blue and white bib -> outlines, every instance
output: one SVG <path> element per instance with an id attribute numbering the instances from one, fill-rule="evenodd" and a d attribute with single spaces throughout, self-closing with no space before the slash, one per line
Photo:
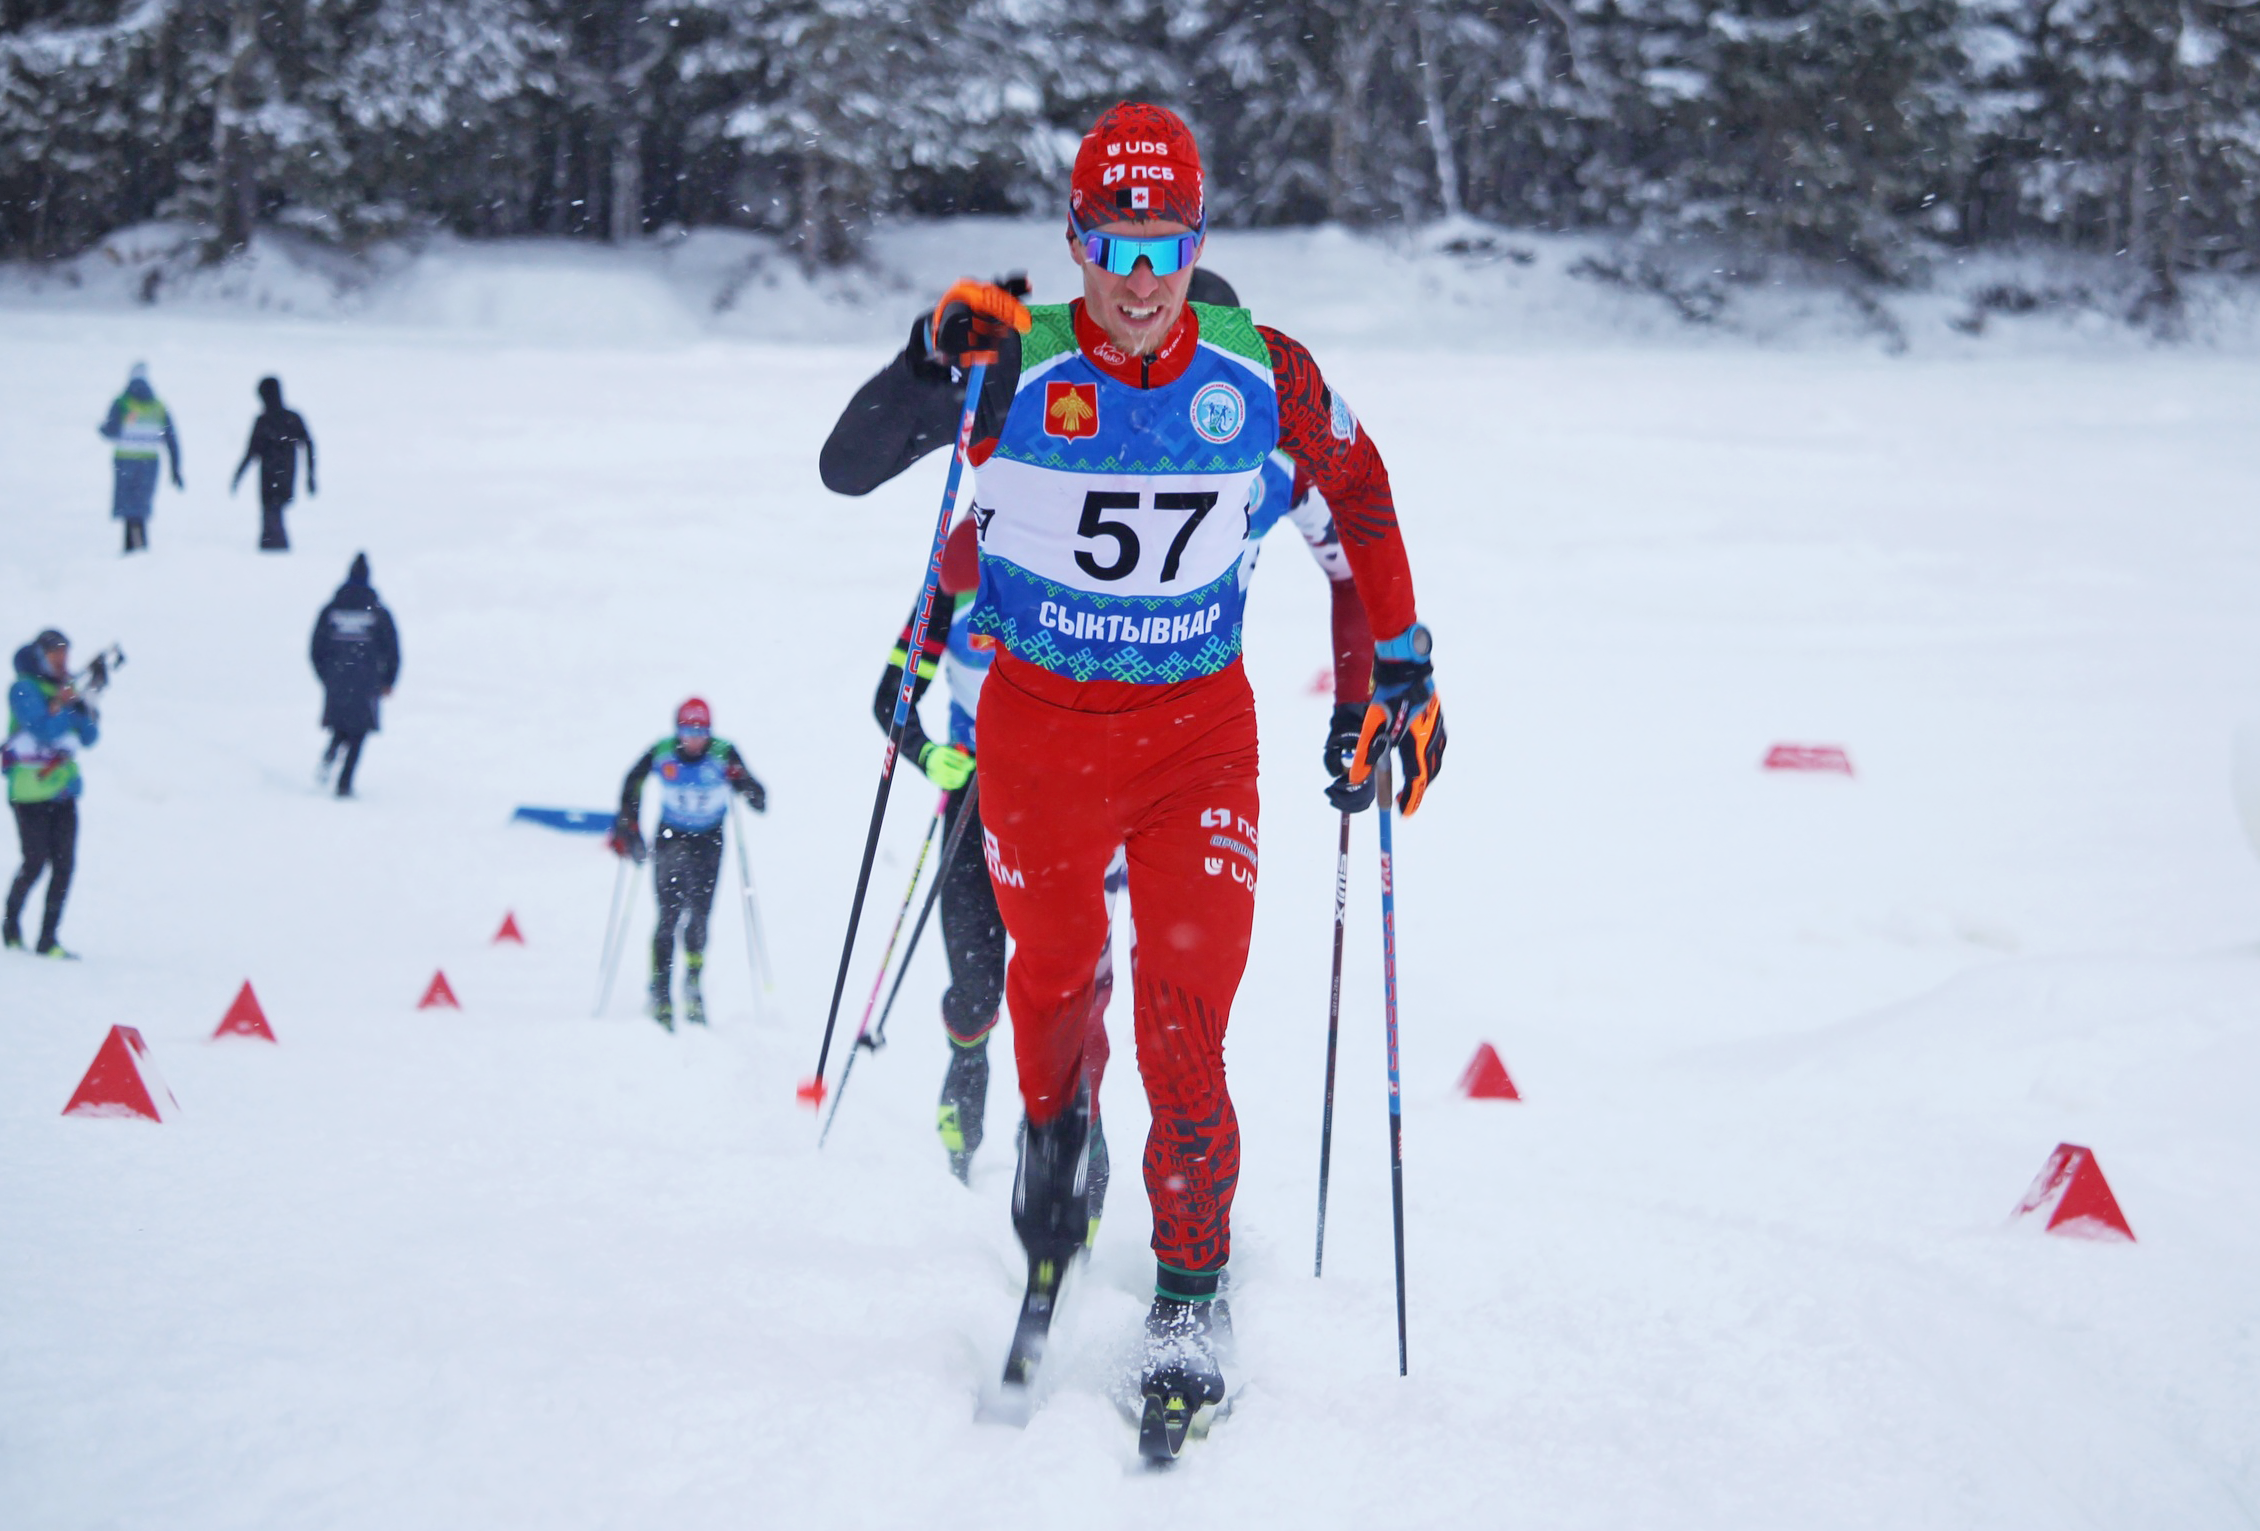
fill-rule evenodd
<path id="1" fill-rule="evenodd" d="M 1197 304 L 1197 352 L 1179 379 L 1144 390 L 1110 378 L 1080 350 L 1068 305 L 1034 307 L 1018 387 L 993 453 L 977 472 L 974 503 L 981 544 L 979 597 L 970 624 L 1024 660 L 1078 682 L 1098 678 L 1159 685 L 1224 670 L 1240 656 L 1244 594 L 1237 574 L 1257 478 L 1278 441 L 1278 407 L 1268 347 L 1244 310 Z"/>
<path id="2" fill-rule="evenodd" d="M 731 790 L 724 762 L 731 751 L 726 741 L 717 736 L 710 739 L 707 749 L 695 760 L 682 755 L 673 736 L 654 745 L 652 775 L 659 785 L 661 826 L 694 832 L 718 829 L 727 815 Z"/>

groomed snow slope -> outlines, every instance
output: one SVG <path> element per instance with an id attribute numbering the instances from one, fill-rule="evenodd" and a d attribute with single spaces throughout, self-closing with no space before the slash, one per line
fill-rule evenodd
<path id="1" fill-rule="evenodd" d="M 1395 1377 L 1372 825 L 1359 828 L 1327 1276 L 1309 1275 L 1334 832 L 1318 787 L 1325 594 L 1294 546 L 1266 554 L 1247 638 L 1267 746 L 1264 890 L 1230 1055 L 1246 1150 L 1233 1266 L 1246 1402 L 1177 1472 L 1146 1474 L 1111 1400 L 1150 1278 L 1127 1015 L 1105 1101 L 1118 1175 L 1099 1249 L 1060 1321 L 1042 1409 L 1025 1433 L 974 1424 L 974 1395 L 999 1363 L 1019 1284 L 1007 1210 L 1014 1097 L 1004 1050 L 972 1192 L 951 1182 L 932 1132 L 939 955 L 922 951 L 887 1051 L 864 1061 L 827 1150 L 792 1095 L 813 1060 L 878 752 L 870 688 L 917 580 L 940 462 L 858 504 L 817 485 L 814 446 L 908 314 L 875 316 L 853 347 L 767 347 L 692 326 L 576 344 L 452 312 L 324 324 L 232 313 L 14 307 L 0 318 L 0 640 L 50 625 L 128 650 L 89 774 L 70 964 L 0 962 L 0 1522 L 30 1528 L 850 1526 L 2249 1527 L 2260 1515 L 2260 1115 L 2260 882 L 2227 792 L 2229 736 L 2254 707 L 2260 386 L 2249 365 L 2175 350 L 1883 358 L 1871 346 L 1473 345 L 1448 311 L 1394 339 L 1341 337 L 1358 282 L 1328 288 L 1309 242 L 1249 245 L 1228 272 L 1268 318 L 1309 332 L 1390 459 L 1452 723 L 1447 775 L 1399 840 L 1412 1376 Z M 780 985 L 757 1012 L 729 885 L 715 909 L 712 1034 L 665 1036 L 634 1014 L 632 969 L 604 1017 L 588 1015 L 612 863 L 591 843 L 506 823 L 517 802 L 596 806 L 694 690 L 771 786 L 751 847 Z M 351 804 L 318 795 L 309 624 L 358 548 L 402 625 L 406 668 Z M 161 497 L 148 557 L 119 559 L 94 421 L 138 356 L 182 421 L 191 492 Z M 253 501 L 221 492 L 270 369 L 320 440 L 324 495 L 293 510 L 294 553 L 258 556 Z M 2009 1230 L 2004 1217 L 2058 1140 L 2094 1146 L 2142 1242 L 2109 1247 Z M 140 1026 L 183 1109 L 163 1127 L 57 1116 L 108 1025 Z M 890 916 L 933 798 L 915 777 L 900 784 L 870 921 Z M 1526 1103 L 1459 1101 L 1450 1086 L 1480 1039 L 1499 1044 Z M 1846 744 L 1856 779 L 1760 773 L 1781 740 Z M 579 258 L 547 300 L 593 316 L 641 301 Z M 282 1045 L 203 1041 L 248 975 Z M 436 966 L 464 999 L 461 1014 L 412 1008 Z M 1047 236 L 1023 257 L 1054 294 L 1068 277 Z M 486 944 L 513 908 L 531 945 Z"/>

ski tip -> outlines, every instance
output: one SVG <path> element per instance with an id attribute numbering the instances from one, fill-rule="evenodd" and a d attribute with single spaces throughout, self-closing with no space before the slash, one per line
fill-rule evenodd
<path id="1" fill-rule="evenodd" d="M 819 1108 L 827 1097 L 828 1090 L 822 1079 L 813 1077 L 801 1082 L 796 1088 L 796 1098 L 801 1105 L 811 1110 Z"/>

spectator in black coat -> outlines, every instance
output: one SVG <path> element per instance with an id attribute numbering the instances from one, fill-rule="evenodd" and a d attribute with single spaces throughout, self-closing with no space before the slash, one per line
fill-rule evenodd
<path id="1" fill-rule="evenodd" d="M 279 379 L 271 376 L 261 379 L 256 387 L 265 409 L 255 420 L 246 450 L 231 480 L 231 495 L 255 457 L 259 461 L 262 526 L 259 547 L 263 550 L 289 550 L 283 518 L 283 508 L 294 498 L 298 449 L 303 446 L 306 455 L 308 495 L 317 494 L 314 445 L 302 416 L 284 407 Z"/>
<path id="2" fill-rule="evenodd" d="M 326 691 L 322 725 L 332 732 L 318 778 L 326 782 L 333 765 L 343 756 L 335 792 L 339 798 L 352 797 L 352 782 L 365 736 L 379 728 L 379 698 L 390 695 L 398 675 L 401 654 L 393 618 L 371 587 L 366 554 L 357 554 L 348 576 L 318 618 L 311 642 L 311 661 Z"/>

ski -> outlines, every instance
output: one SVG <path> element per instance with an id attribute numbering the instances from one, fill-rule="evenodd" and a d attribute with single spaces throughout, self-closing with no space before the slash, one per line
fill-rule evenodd
<path id="1" fill-rule="evenodd" d="M 1006 1387 L 1030 1387 L 1042 1360 L 1064 1275 L 1063 1267 L 1051 1260 L 1032 1261 L 1028 1281 L 1001 1379 Z"/>
<path id="2" fill-rule="evenodd" d="M 1227 1380 L 1234 1347 L 1229 1308 L 1221 1294 L 1197 1301 L 1173 1298 L 1157 1293 L 1144 1325 L 1144 1355 L 1135 1393 L 1139 1456 L 1150 1464 L 1165 1465 L 1178 1459 L 1188 1442 L 1205 1438 L 1214 1423 L 1229 1412 L 1234 1393 Z"/>
<path id="3" fill-rule="evenodd" d="M 983 1400 L 980 1418 L 1024 1428 L 1033 1410 L 1033 1386 L 1045 1353 L 1065 1273 L 1064 1264 L 1053 1260 L 1031 1258 L 1026 1288 L 997 1391 Z"/>
<path id="4" fill-rule="evenodd" d="M 1178 1460 L 1189 1443 L 1205 1440 L 1215 1425 L 1229 1417 L 1235 1400 L 1231 1395 L 1220 1403 L 1190 1404 L 1183 1389 L 1170 1389 L 1157 1383 L 1144 1388 L 1138 1420 L 1140 1456 L 1151 1465 L 1165 1466 Z"/>
<path id="5" fill-rule="evenodd" d="M 1214 1429 L 1232 1416 L 1244 1389 L 1237 1383 L 1230 1384 L 1223 1400 L 1196 1402 L 1187 1387 L 1171 1387 L 1157 1379 L 1149 1381 L 1134 1369 L 1111 1391 L 1118 1413 L 1137 1435 L 1139 1456 L 1151 1467 L 1165 1467 L 1179 1459 L 1189 1445 L 1206 1440 Z"/>

